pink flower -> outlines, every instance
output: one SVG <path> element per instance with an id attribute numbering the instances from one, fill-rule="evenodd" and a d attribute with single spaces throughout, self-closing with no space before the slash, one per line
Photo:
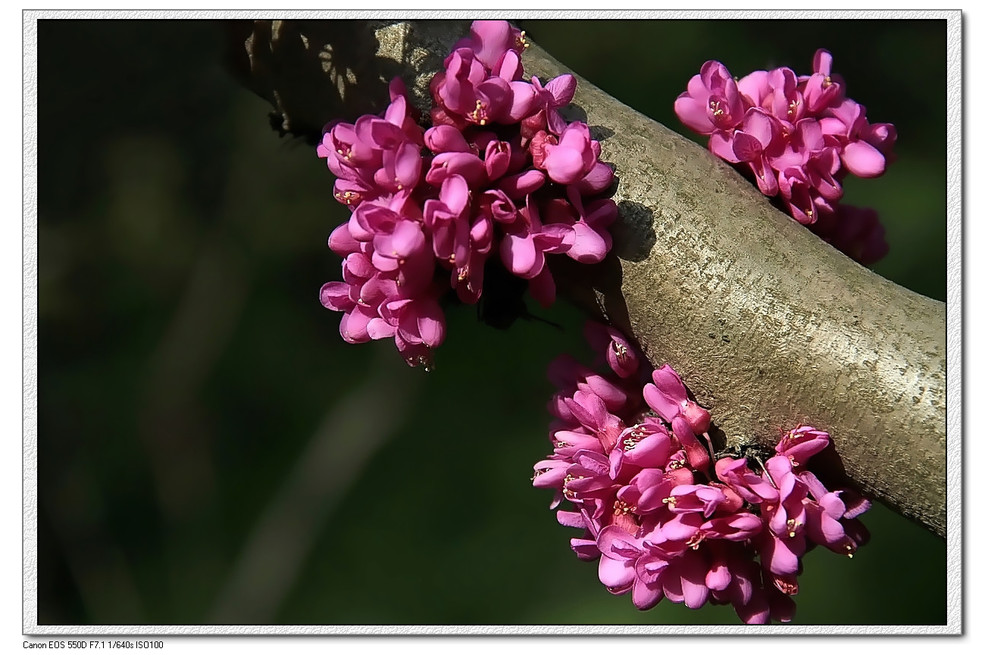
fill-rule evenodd
<path id="1" fill-rule="evenodd" d="M 877 177 L 884 172 L 886 164 L 885 152 L 865 137 L 869 137 L 887 151 L 895 140 L 895 130 L 888 125 L 875 131 L 865 118 L 865 107 L 850 99 L 846 98 L 836 105 L 829 107 L 821 121 L 821 127 L 827 141 L 840 149 L 842 163 L 848 171 L 860 177 Z"/>
<path id="2" fill-rule="evenodd" d="M 424 205 L 424 223 L 432 234 L 434 255 L 440 259 L 450 260 L 466 246 L 468 237 L 469 197 L 468 184 L 462 176 L 454 174 L 444 179 L 440 186 L 439 198 L 427 200 Z"/>
<path id="3" fill-rule="evenodd" d="M 786 144 L 783 154 L 772 159 L 771 164 L 778 171 L 784 172 L 790 169 L 796 169 L 801 177 L 808 180 L 814 196 L 819 196 L 828 201 L 836 201 L 841 198 L 842 188 L 836 177 L 840 170 L 840 161 L 837 149 L 826 145 L 819 122 L 812 118 L 805 118 L 797 123 Z"/>
<path id="4" fill-rule="evenodd" d="M 436 75 L 431 84 L 432 95 L 438 104 L 432 111 L 432 118 L 436 124 L 447 123 L 462 125 L 468 123 L 484 126 L 497 121 L 509 113 L 513 100 L 513 92 L 508 81 L 500 77 L 491 75 L 469 48 L 458 48 L 445 61 L 445 71 Z M 434 111 L 443 109 L 443 114 Z"/>
<path id="5" fill-rule="evenodd" d="M 545 254 L 564 252 L 570 248 L 571 229 L 566 226 L 556 224 L 546 225 L 541 224 L 538 208 L 528 197 L 528 205 L 518 212 L 519 220 L 508 226 L 501 242 L 501 257 L 508 270 L 522 278 L 532 279 L 541 273 L 545 264 Z"/>
<path id="6" fill-rule="evenodd" d="M 597 353 L 603 353 L 610 368 L 621 378 L 628 378 L 636 372 L 639 366 L 639 359 L 636 355 L 635 349 L 618 330 L 590 320 L 586 325 L 584 333 L 586 339 Z"/>
<path id="7" fill-rule="evenodd" d="M 769 88 L 769 92 L 763 100 L 763 106 L 767 108 L 774 117 L 793 125 L 804 116 L 804 105 L 802 93 L 798 86 L 796 74 L 790 68 L 782 67 L 773 70 L 768 73 L 767 81 Z"/>
<path id="8" fill-rule="evenodd" d="M 813 74 L 809 76 L 804 84 L 804 97 L 806 109 L 812 113 L 820 113 L 830 105 L 838 102 L 843 96 L 843 87 L 838 76 L 832 76 L 831 70 L 832 56 L 827 50 L 820 49 L 814 54 L 813 65 Z"/>
<path id="9" fill-rule="evenodd" d="M 776 446 L 776 454 L 788 457 L 795 468 L 805 465 L 810 457 L 824 449 L 831 442 L 828 433 L 816 429 L 810 426 L 799 425 L 795 428 L 787 432 Z"/>
<path id="10" fill-rule="evenodd" d="M 620 479 L 627 474 L 634 475 L 644 469 L 663 469 L 670 460 L 670 456 L 680 448 L 674 441 L 670 433 L 662 423 L 657 420 L 645 419 L 640 423 L 625 429 L 619 437 L 616 449 L 610 454 L 613 470 Z"/>
<path id="11" fill-rule="evenodd" d="M 706 432 L 710 425 L 710 415 L 708 411 L 697 404 L 691 397 L 676 371 L 667 364 L 653 372 L 652 377 L 653 383 L 645 385 L 643 393 L 647 403 L 658 415 L 666 421 L 672 421 L 679 416 L 683 418 L 694 432 L 699 433 Z"/>
<path id="12" fill-rule="evenodd" d="M 381 306 L 381 316 L 391 327 L 398 350 L 407 357 L 426 357 L 429 352 L 443 342 L 445 330 L 444 315 L 436 300 L 425 296 L 417 299 L 395 299 Z M 408 355 L 407 351 L 413 354 Z"/>
<path id="13" fill-rule="evenodd" d="M 423 131 L 400 79 L 390 82 L 390 103 L 379 116 L 361 116 L 353 123 L 329 122 L 316 151 L 336 178 L 333 195 L 353 212 L 344 230 L 335 230 L 328 245 L 343 258 L 343 282 L 324 284 L 320 295 L 324 306 L 343 313 L 339 332 L 350 343 L 390 337 L 410 364 L 429 363 L 433 349 L 443 341 L 445 324 L 440 300 L 452 292 L 464 303 L 476 304 L 483 294 L 487 262 L 497 257 L 509 272 L 525 281 L 531 296 L 546 307 L 554 301 L 556 291 L 547 256 L 564 254 L 585 264 L 601 261 L 613 246 L 608 229 L 619 213 L 612 199 L 598 197 L 613 182 L 612 168 L 600 161 L 601 147 L 582 122 L 569 125 L 557 110 L 570 102 L 576 87 L 572 74 L 546 81 L 524 80 L 521 56 L 528 44 L 522 33 L 505 21 L 478 21 L 445 59 L 443 69 L 430 80 L 432 128 Z M 531 141 L 533 127 L 540 136 Z"/>
<path id="14" fill-rule="evenodd" d="M 599 565 L 599 580 L 613 593 L 618 594 L 625 593 L 639 580 L 634 569 L 638 559 L 645 554 L 642 540 L 637 538 L 616 526 L 612 525 L 604 528 L 600 531 L 597 540 L 598 548 L 601 554 Z"/>
<path id="15" fill-rule="evenodd" d="M 548 130 L 556 136 L 560 136 L 567 124 L 559 112 L 557 108 L 565 106 L 572 100 L 576 86 L 576 80 L 573 75 L 565 74 L 552 79 L 544 86 L 537 77 L 531 77 L 531 84 L 534 95 L 534 103 L 541 108 L 523 119 L 521 130 L 521 134 L 525 139 L 529 139 L 538 132 Z"/>
<path id="16" fill-rule="evenodd" d="M 761 109 L 753 107 L 749 110 L 743 120 L 742 129 L 737 129 L 730 135 L 716 133 L 711 139 L 709 146 L 714 153 L 732 163 L 746 163 L 751 168 L 762 193 L 769 196 L 776 195 L 778 189 L 776 173 L 770 160 L 783 152 L 784 144 L 780 137 L 781 129 L 779 122 Z"/>
<path id="17" fill-rule="evenodd" d="M 778 181 L 779 191 L 792 217 L 802 224 L 809 225 L 816 221 L 821 213 L 821 209 L 826 207 L 812 185 L 809 177 L 802 168 L 788 168 L 781 172 Z"/>
<path id="18" fill-rule="evenodd" d="M 590 391 L 578 390 L 565 402 L 572 416 L 591 434 L 595 435 L 605 454 L 609 454 L 625 427 L 621 419 L 611 414 L 602 399 Z"/>
<path id="19" fill-rule="evenodd" d="M 766 462 L 766 467 L 779 490 L 779 501 L 762 505 L 762 515 L 770 530 L 763 533 L 761 541 L 764 566 L 775 575 L 795 574 L 799 571 L 801 557 L 805 552 L 807 543 L 804 531 L 807 520 L 804 502 L 807 496 L 807 488 L 792 471 L 790 460 L 785 457 L 774 457 Z"/>
<path id="20" fill-rule="evenodd" d="M 745 113 L 746 108 L 735 81 L 724 65 L 716 61 L 708 61 L 703 65 L 699 74 L 691 78 L 687 86 L 687 91 L 679 96 L 675 102 L 674 109 L 679 118 L 691 129 L 701 134 L 711 134 L 718 130 L 730 130 L 740 121 Z"/>
<path id="21" fill-rule="evenodd" d="M 721 457 L 715 464 L 716 476 L 738 494 L 743 500 L 752 505 L 759 505 L 765 503 L 776 503 L 779 499 L 778 491 L 770 482 L 761 475 L 753 472 L 748 466 L 745 458 L 736 460 L 729 457 Z"/>
<path id="22" fill-rule="evenodd" d="M 699 512 L 706 518 L 710 517 L 715 511 L 719 504 L 726 500 L 725 496 L 719 489 L 706 485 L 692 485 L 680 485 L 671 490 L 671 494 L 666 500 L 669 510 L 674 513 Z"/>
<path id="23" fill-rule="evenodd" d="M 700 445 L 687 418 L 685 402 L 693 404 L 682 381 L 668 365 L 657 370 L 644 390 L 640 372 L 617 375 L 594 373 L 565 356 L 551 366 L 550 379 L 560 387 L 551 406 L 557 419 L 550 434 L 554 453 L 535 465 L 534 486 L 556 490 L 552 508 L 558 508 L 558 523 L 581 531 L 570 543 L 580 560 L 598 559 L 597 579 L 613 594 L 629 594 L 635 607 L 647 610 L 665 599 L 695 609 L 709 602 L 731 604 L 745 623 L 792 620 L 803 556 L 816 544 L 850 556 L 866 538 L 857 517 L 868 505 L 846 491 L 829 492 L 805 466 L 807 461 L 831 442 L 827 433 L 805 425 L 787 431 L 776 447 L 777 455 L 751 469 L 745 458 L 720 457 L 712 470 L 690 447 Z M 606 353 L 614 342 L 632 351 L 631 343 L 613 329 L 596 324 L 586 328 L 596 350 Z M 625 386 L 627 397 L 643 395 L 657 416 L 640 412 L 638 404 L 616 400 L 614 390 Z"/>
<path id="24" fill-rule="evenodd" d="M 815 230 L 833 245 L 863 263 L 870 264 L 885 254 L 886 246 L 875 221 L 859 221 L 857 231 L 843 235 L 838 206 L 842 193 L 841 180 L 849 173 L 863 178 L 880 176 L 893 158 L 892 148 L 897 136 L 893 125 L 886 123 L 869 124 L 863 106 L 844 95 L 844 82 L 831 72 L 832 55 L 822 48 L 815 53 L 811 75 L 798 76 L 787 67 L 755 71 L 735 82 L 720 61 L 707 61 L 675 103 L 675 111 L 682 122 L 697 133 L 709 136 L 708 147 L 716 156 L 751 172 L 761 192 L 769 196 L 780 195 L 789 214 L 804 225 L 826 224 Z"/>
<path id="25" fill-rule="evenodd" d="M 608 228 L 618 217 L 618 207 L 610 198 L 600 198 L 583 207 L 581 195 L 572 187 L 568 187 L 569 207 L 574 211 L 574 215 L 568 214 L 567 217 L 578 218 L 571 224 L 572 234 L 570 246 L 566 252 L 567 256 L 581 263 L 592 264 L 601 262 L 612 248 L 612 239 Z M 563 206 L 561 200 L 548 206 L 552 208 Z M 550 223 L 558 220 L 557 214 L 553 214 L 549 220 Z"/>
<path id="26" fill-rule="evenodd" d="M 570 357 L 561 355 L 548 366 L 548 379 L 561 390 L 555 395 L 554 404 L 563 403 L 563 399 L 572 397 L 575 391 L 589 391 L 603 400 L 608 410 L 613 413 L 621 413 L 632 410 L 637 406 L 631 400 L 626 391 L 619 383 L 580 364 Z M 554 415 L 574 424 L 577 420 L 563 409 L 552 409 Z"/>
<path id="27" fill-rule="evenodd" d="M 554 181 L 561 184 L 572 184 L 580 180 L 596 166 L 598 154 L 595 149 L 599 143 L 591 139 L 587 125 L 580 122 L 568 124 L 558 137 L 546 134 L 540 142 L 534 136 L 534 165 L 546 171 L 549 177 Z M 542 156 L 538 156 L 537 143 L 542 143 Z"/>
<path id="28" fill-rule="evenodd" d="M 470 32 L 470 36 L 456 44 L 456 48 L 465 48 L 473 52 L 476 59 L 482 63 L 485 68 L 491 70 L 499 64 L 507 53 L 511 51 L 516 55 L 522 54 L 527 45 L 523 33 L 505 21 L 485 20 L 473 21 Z"/>

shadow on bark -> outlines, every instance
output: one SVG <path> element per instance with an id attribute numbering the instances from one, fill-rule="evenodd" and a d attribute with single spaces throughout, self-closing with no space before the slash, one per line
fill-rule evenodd
<path id="1" fill-rule="evenodd" d="M 655 231 L 653 226 L 654 214 L 648 207 L 638 202 L 623 200 L 618 203 L 620 219 L 609 228 L 613 238 L 613 252 L 621 259 L 637 262 L 646 260 L 657 241 Z"/>
<path id="2" fill-rule="evenodd" d="M 282 135 L 290 134 L 314 144 L 320 141 L 323 127 L 327 122 L 338 119 L 353 121 L 363 114 L 376 114 L 389 103 L 389 83 L 394 77 L 405 76 L 410 64 L 422 65 L 418 51 L 405 52 L 401 62 L 378 56 L 380 45 L 377 33 L 382 27 L 399 22 L 354 20 L 299 21 L 231 21 L 227 27 L 227 65 L 239 81 L 272 104 L 274 108 L 270 115 L 271 126 Z M 435 52 L 424 55 L 424 66 L 429 69 L 440 68 L 442 57 Z"/>

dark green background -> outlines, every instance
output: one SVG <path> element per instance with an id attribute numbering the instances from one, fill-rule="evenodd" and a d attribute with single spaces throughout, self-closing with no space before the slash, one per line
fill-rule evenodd
<path id="1" fill-rule="evenodd" d="M 448 311 L 448 336 L 432 373 L 406 369 L 390 342 L 349 347 L 337 334 L 339 315 L 323 309 L 316 298 L 321 283 L 339 278 L 339 260 L 324 245 L 329 232 L 347 214 L 331 198 L 332 178 L 310 146 L 278 137 L 268 128 L 266 103 L 236 85 L 219 64 L 224 44 L 220 24 L 197 21 L 40 21 L 38 33 L 39 410 L 38 623 L 43 624 L 305 623 L 320 624 L 488 624 L 735 623 L 732 608 L 688 609 L 665 602 L 650 612 L 635 611 L 628 597 L 611 597 L 596 579 L 595 565 L 577 561 L 548 507 L 551 493 L 530 487 L 531 465 L 548 453 L 545 365 L 563 350 L 583 354 L 580 315 L 562 302 L 543 315 L 565 327 L 520 321 L 507 332 L 479 325 L 470 306 Z M 567 65 L 627 104 L 677 130 L 672 103 L 706 59 L 720 59 L 734 75 L 783 64 L 808 73 L 814 49 L 828 47 L 851 96 L 868 107 L 870 120 L 898 126 L 897 162 L 878 180 L 847 180 L 845 203 L 879 208 L 892 250 L 876 271 L 914 290 L 942 300 L 945 294 L 945 25 L 943 21 L 732 21 L 524 22 L 530 36 Z M 878 506 L 865 517 L 874 538 L 852 561 L 819 550 L 806 557 L 796 622 L 803 624 L 929 624 L 945 622 L 945 542 Z"/>

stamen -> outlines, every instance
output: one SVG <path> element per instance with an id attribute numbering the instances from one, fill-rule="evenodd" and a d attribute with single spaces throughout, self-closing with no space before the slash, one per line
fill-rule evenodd
<path id="1" fill-rule="evenodd" d="M 488 117 L 486 113 L 484 103 L 480 100 L 476 100 L 476 107 L 469 115 L 478 125 L 485 126 L 488 121 Z"/>
<path id="2" fill-rule="evenodd" d="M 787 595 L 796 595 L 799 589 L 799 585 L 795 582 L 789 582 L 778 577 L 774 578 L 774 583 L 778 590 Z"/>
<path id="3" fill-rule="evenodd" d="M 614 515 L 618 516 L 621 515 L 628 515 L 636 512 L 637 508 L 629 505 L 625 502 L 618 499 L 614 501 L 613 509 L 614 507 Z"/>
<path id="4" fill-rule="evenodd" d="M 616 355 L 617 361 L 623 362 L 628 354 L 628 350 L 623 344 L 619 343 L 615 343 L 614 348 Z"/>
<path id="5" fill-rule="evenodd" d="M 346 191 L 341 193 L 337 192 L 334 195 L 337 200 L 342 203 L 346 205 L 351 205 L 361 200 L 360 194 L 350 191 Z"/>

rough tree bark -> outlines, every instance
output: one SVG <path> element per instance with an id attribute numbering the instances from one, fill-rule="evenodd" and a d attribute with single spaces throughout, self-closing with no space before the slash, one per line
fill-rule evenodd
<path id="1" fill-rule="evenodd" d="M 714 418 L 716 443 L 774 445 L 782 430 L 804 422 L 831 432 L 837 456 L 827 462 L 830 472 L 842 472 L 861 490 L 943 537 L 946 529 L 945 480 L 945 306 L 886 280 L 848 259 L 771 205 L 748 181 L 702 148 L 622 104 L 581 78 L 568 118 L 586 121 L 602 144 L 604 160 L 615 165 L 618 184 L 613 197 L 621 209 L 621 222 L 614 230 L 614 255 L 595 267 L 578 267 L 559 261 L 551 265 L 565 295 L 634 336 L 654 366 L 670 362 Z M 467 21 L 257 21 L 230 25 L 232 62 L 246 84 L 275 104 L 274 126 L 315 140 L 327 120 L 379 112 L 388 100 L 385 84 L 395 75 L 403 77 L 417 106 L 429 107 L 427 84 L 454 42 L 469 32 Z M 524 54 L 525 73 L 545 79 L 569 71 L 534 44 Z"/>

